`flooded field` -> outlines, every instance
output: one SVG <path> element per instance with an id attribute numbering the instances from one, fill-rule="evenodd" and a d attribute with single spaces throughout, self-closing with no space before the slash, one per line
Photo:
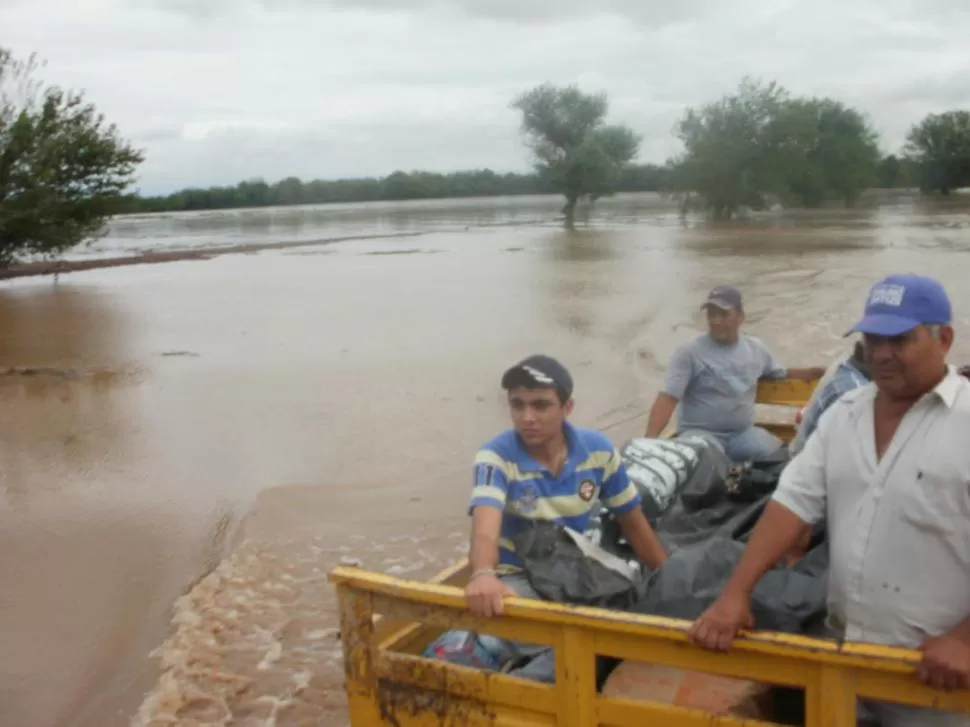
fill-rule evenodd
<path id="1" fill-rule="evenodd" d="M 508 423 L 498 378 L 508 364 L 534 351 L 550 352 L 570 366 L 576 379 L 576 423 L 602 428 L 618 443 L 640 432 L 669 354 L 702 326 L 698 306 L 709 287 L 725 281 L 742 287 L 748 302 L 750 329 L 793 365 L 824 364 L 847 347 L 841 335 L 858 313 L 870 283 L 886 272 L 917 271 L 936 275 L 948 285 L 958 318 L 955 360 L 970 361 L 970 219 L 959 201 L 939 206 L 900 196 L 851 212 L 795 213 L 724 225 L 682 224 L 672 206 L 646 194 L 599 203 L 590 224 L 568 234 L 556 224 L 557 198 L 410 203 L 138 217 L 114 221 L 110 234 L 77 256 L 273 241 L 321 241 L 320 245 L 169 263 L 9 281 L 0 285 L 0 485 L 0 577 L 5 586 L 0 621 L 4 651 L 0 724 L 13 726 L 173 724 L 304 725 L 345 724 L 333 596 L 325 573 L 339 562 L 357 562 L 386 572 L 424 578 L 463 554 L 467 537 L 468 462 L 480 443 Z"/>

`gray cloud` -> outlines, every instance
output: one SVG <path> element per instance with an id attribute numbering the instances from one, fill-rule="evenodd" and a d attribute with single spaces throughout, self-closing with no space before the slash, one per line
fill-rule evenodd
<path id="1" fill-rule="evenodd" d="M 794 92 L 835 96 L 868 112 L 890 150 L 899 147 L 909 126 L 926 113 L 968 104 L 970 89 L 964 70 L 970 63 L 970 9 L 941 0 L 818 0 L 813 5 L 799 0 L 692 0 L 686 3 L 616 0 L 327 0 L 0 0 L 0 22 L 18 55 L 36 51 L 49 62 L 44 77 L 63 86 L 81 88 L 148 156 L 140 174 L 144 191 L 156 192 L 191 184 L 230 183 L 246 177 L 329 177 L 386 174 L 396 169 L 529 168 L 510 101 L 519 92 L 544 81 L 571 83 L 610 94 L 612 119 L 631 125 L 643 136 L 642 159 L 661 161 L 679 149 L 670 129 L 686 107 L 714 99 L 749 74 L 780 81 Z"/>

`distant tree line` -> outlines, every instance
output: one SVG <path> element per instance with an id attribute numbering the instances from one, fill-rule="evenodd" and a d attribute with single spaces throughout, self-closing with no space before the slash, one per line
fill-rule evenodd
<path id="1" fill-rule="evenodd" d="M 617 192 L 653 191 L 680 196 L 685 213 L 696 208 L 715 218 L 729 218 L 746 209 L 761 210 L 773 205 L 815 207 L 828 204 L 853 205 L 868 187 L 917 187 L 925 193 L 946 195 L 970 184 L 970 112 L 959 110 L 929 115 L 910 129 L 904 148 L 887 156 L 881 150 L 878 136 L 864 113 L 832 98 L 795 96 L 777 84 L 743 79 L 737 89 L 701 107 L 686 109 L 674 131 L 684 150 L 663 165 L 635 164 L 642 138 L 627 126 L 607 122 L 607 95 L 544 84 L 515 97 L 510 106 L 520 114 L 522 135 L 532 155 L 533 173 L 519 174 L 480 170 L 441 174 L 423 171 L 398 171 L 383 178 L 302 181 L 292 177 L 272 184 L 256 179 L 231 186 L 184 190 L 154 198 L 128 193 L 144 154 L 130 145 L 80 93 L 42 84 L 36 79 L 37 59 L 19 60 L 0 46 L 0 268 L 30 254 L 51 257 L 101 233 L 112 214 L 305 204 L 560 193 L 564 198 L 563 222 L 571 226 L 579 200 L 592 202 Z"/>
<path id="2" fill-rule="evenodd" d="M 716 219 L 729 218 L 743 209 L 763 210 L 774 204 L 811 208 L 829 204 L 853 205 L 868 188 L 920 188 L 924 193 L 947 193 L 970 182 L 970 113 L 959 111 L 929 116 L 912 129 L 901 154 L 882 154 L 877 134 L 863 113 L 832 98 L 796 97 L 777 84 L 743 80 L 735 91 L 701 107 L 687 109 L 674 129 L 684 151 L 662 165 L 634 163 L 641 139 L 631 128 L 605 123 L 609 104 L 605 93 L 586 94 L 574 86 L 561 87 L 545 84 L 515 98 L 511 106 L 521 114 L 522 130 L 533 158 L 534 173 L 498 173 L 488 169 L 445 174 L 423 171 L 397 171 L 387 177 L 305 181 L 292 177 L 271 184 L 258 178 L 231 186 L 184 189 L 165 196 L 148 197 L 129 195 L 120 201 L 122 211 L 133 213 L 219 209 L 282 205 L 472 197 L 560 193 L 565 199 L 563 210 L 566 225 L 572 225 L 577 203 L 584 198 L 591 202 L 618 192 L 656 192 L 681 195 L 684 210 L 700 209 Z"/>
<path id="3" fill-rule="evenodd" d="M 447 173 L 397 171 L 387 177 L 305 181 L 292 177 L 271 184 L 261 179 L 245 181 L 236 185 L 186 189 L 162 196 L 147 196 L 127 195 L 121 201 L 121 211 L 125 213 L 141 213 L 222 209 L 284 205 L 459 198 L 513 195 L 550 194 L 558 192 L 553 182 L 535 173 L 499 173 L 487 169 Z M 617 181 L 616 192 L 662 191 L 668 186 L 669 170 L 664 166 L 646 164 L 624 166 Z"/>

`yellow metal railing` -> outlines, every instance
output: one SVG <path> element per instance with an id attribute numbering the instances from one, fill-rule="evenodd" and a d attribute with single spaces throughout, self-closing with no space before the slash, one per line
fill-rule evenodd
<path id="1" fill-rule="evenodd" d="M 804 689 L 807 727 L 855 727 L 857 697 L 970 713 L 970 691 L 944 692 L 925 687 L 914 674 L 921 655 L 911 650 L 856 644 L 848 645 L 774 633 L 754 632 L 739 638 L 728 654 L 706 652 L 687 643 L 688 622 L 515 598 L 508 599 L 504 616 L 486 621 L 470 616 L 461 590 L 453 586 L 407 581 L 341 566 L 329 574 L 338 591 L 349 708 L 353 727 L 387 724 L 402 727 L 441 725 L 555 725 L 567 727 L 662 725 L 672 727 L 724 725 L 753 726 L 773 723 L 722 717 L 663 704 L 605 697 L 596 692 L 596 654 Z M 418 632 L 460 628 L 556 648 L 556 685 L 552 686 L 421 658 L 412 654 L 421 646 Z"/>
<path id="2" fill-rule="evenodd" d="M 818 380 L 806 381 L 791 379 L 772 380 L 762 379 L 758 384 L 756 395 L 756 402 L 760 404 L 799 407 L 803 406 L 807 403 L 818 384 Z"/>

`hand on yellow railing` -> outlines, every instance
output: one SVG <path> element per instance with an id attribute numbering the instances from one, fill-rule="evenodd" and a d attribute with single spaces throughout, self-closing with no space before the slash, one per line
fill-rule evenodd
<path id="1" fill-rule="evenodd" d="M 503 583 L 500 579 L 493 575 L 480 575 L 469 582 L 465 590 L 466 599 L 469 609 L 475 616 L 487 618 L 503 614 L 504 609 L 504 596 L 517 596 L 516 592 Z"/>
<path id="2" fill-rule="evenodd" d="M 921 648 L 923 658 L 918 670 L 919 679 L 933 688 L 949 690 L 970 688 L 970 644 L 961 634 L 951 633 L 927 641 Z"/>
<path id="3" fill-rule="evenodd" d="M 746 594 L 729 590 L 725 590 L 718 598 L 693 624 L 688 632 L 688 636 L 691 642 L 703 648 L 719 651 L 727 651 L 739 630 L 753 628 L 754 622 L 750 607 L 750 597 Z"/>

